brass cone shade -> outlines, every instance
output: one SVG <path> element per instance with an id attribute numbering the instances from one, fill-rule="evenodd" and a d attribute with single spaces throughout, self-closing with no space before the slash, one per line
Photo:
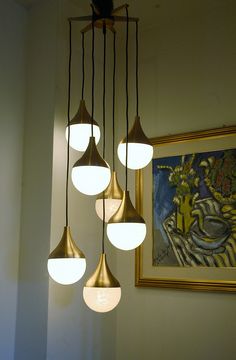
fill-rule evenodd
<path id="1" fill-rule="evenodd" d="M 111 180 L 106 190 L 97 196 L 97 199 L 116 199 L 121 200 L 123 196 L 123 192 L 118 182 L 117 178 L 116 171 L 113 171 L 112 173 Z"/>
<path id="2" fill-rule="evenodd" d="M 146 224 L 145 223 L 144 219 L 140 216 L 134 207 L 130 199 L 129 192 L 130 191 L 123 191 L 123 196 L 121 204 L 118 210 L 111 218 L 108 223 L 142 223 Z"/>
<path id="3" fill-rule="evenodd" d="M 90 137 L 89 143 L 87 148 L 82 157 L 75 163 L 73 167 L 84 166 L 98 166 L 110 168 L 106 162 L 100 155 L 97 149 L 97 147 L 95 143 L 95 139 L 94 137 Z"/>
<path id="4" fill-rule="evenodd" d="M 49 256 L 49 259 L 66 258 L 85 258 L 85 256 L 81 250 L 78 247 L 74 241 L 71 235 L 70 228 L 69 226 L 65 226 L 61 240 L 57 246 L 51 253 Z"/>
<path id="5" fill-rule="evenodd" d="M 92 119 L 90 115 L 87 110 L 84 100 L 80 100 L 80 103 L 79 108 L 77 112 L 70 122 L 70 125 L 81 124 L 90 124 L 92 123 Z M 97 122 L 94 120 L 93 119 L 93 124 L 97 126 L 98 126 Z"/>
<path id="6" fill-rule="evenodd" d="M 95 271 L 88 281 L 86 282 L 85 287 L 95 287 L 112 288 L 116 288 L 120 287 L 120 285 L 118 281 L 112 274 L 108 266 L 106 259 L 106 254 L 102 253 L 100 257 L 98 265 Z"/>
<path id="7" fill-rule="evenodd" d="M 147 137 L 143 131 L 142 126 L 141 128 L 140 117 L 136 115 L 134 123 L 128 135 L 128 143 L 140 143 L 149 145 L 153 146 L 152 145 L 150 141 Z M 126 137 L 122 139 L 120 143 L 126 143 L 127 139 Z"/>

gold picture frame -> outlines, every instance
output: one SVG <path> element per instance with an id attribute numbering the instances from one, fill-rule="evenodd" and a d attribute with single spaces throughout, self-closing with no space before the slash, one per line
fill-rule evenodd
<path id="1" fill-rule="evenodd" d="M 219 291 L 236 292 L 236 267 L 197 267 L 177 266 L 173 267 L 165 266 L 152 266 L 151 260 L 152 256 L 152 191 L 149 190 L 152 188 L 152 175 L 150 175 L 150 168 L 148 168 L 136 171 L 136 208 L 143 216 L 147 224 L 147 235 L 143 244 L 135 251 L 135 286 L 140 287 L 153 287 L 183 289 L 198 291 Z M 236 126 L 229 126 L 220 128 L 200 131 L 160 137 L 152 138 L 151 141 L 154 147 L 154 157 L 156 151 L 160 157 L 180 155 L 213 151 L 229 149 L 236 149 Z"/>

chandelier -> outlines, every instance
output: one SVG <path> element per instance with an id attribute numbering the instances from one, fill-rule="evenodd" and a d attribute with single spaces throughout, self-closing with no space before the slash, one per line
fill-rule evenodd
<path id="1" fill-rule="evenodd" d="M 114 9 L 112 1 L 102 0 L 103 1 L 94 0 L 91 6 L 93 15 L 69 18 L 69 52 L 67 125 L 66 130 L 67 150 L 65 216 L 65 225 L 61 241 L 48 257 L 48 272 L 53 280 L 64 285 L 73 284 L 82 278 L 86 269 L 86 257 L 76 244 L 72 237 L 70 228 L 68 211 L 69 205 L 68 189 L 69 185 L 70 147 L 84 154 L 73 165 L 71 176 L 72 182 L 78 191 L 89 196 L 98 195 L 94 205 L 98 216 L 102 221 L 102 237 L 101 241 L 102 249 L 97 267 L 91 277 L 86 281 L 83 291 L 83 298 L 88 307 L 97 312 L 107 312 L 115 308 L 121 299 L 121 288 L 119 283 L 112 273 L 108 265 L 105 249 L 105 243 L 106 233 L 110 242 L 117 248 L 123 250 L 131 250 L 136 248 L 144 241 L 146 234 L 146 225 L 144 220 L 136 210 L 131 201 L 128 189 L 128 169 L 136 170 L 144 167 L 151 161 L 153 153 L 152 145 L 142 130 L 139 113 L 138 72 L 138 18 L 129 17 L 127 4 Z M 115 164 L 115 136 L 116 132 L 115 119 L 116 79 L 116 31 L 115 22 L 122 22 L 126 24 L 125 56 L 126 60 L 125 81 L 126 107 L 126 135 L 120 142 L 117 151 L 119 160 L 125 167 L 125 188 L 123 192 L 118 182 Z M 81 31 L 82 39 L 82 84 L 81 99 L 78 110 L 72 119 L 70 115 L 71 89 L 72 29 L 72 23 L 79 21 L 90 21 Z M 101 131 L 98 124 L 94 118 L 95 50 L 95 29 L 101 30 L 103 34 L 103 97 L 102 106 L 103 110 L 102 133 L 103 137 L 102 155 L 98 152 L 97 145 L 101 136 Z M 106 71 L 107 49 L 107 30 L 113 35 L 113 71 L 112 100 L 112 169 L 105 159 L 106 137 Z M 128 70 L 129 58 L 129 29 L 130 23 L 135 23 L 136 29 L 136 60 L 135 64 L 136 72 L 136 113 L 133 125 L 129 132 L 129 94 L 128 90 L 129 74 Z M 85 72 L 85 33 L 92 31 L 92 53 L 91 116 L 87 109 L 84 96 Z M 116 15 L 124 10 L 125 16 Z"/>

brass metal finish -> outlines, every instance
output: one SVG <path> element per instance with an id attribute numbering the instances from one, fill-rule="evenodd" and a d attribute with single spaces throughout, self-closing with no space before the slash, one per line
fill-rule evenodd
<path id="1" fill-rule="evenodd" d="M 90 124 L 92 123 L 92 119 L 90 115 L 87 110 L 84 100 L 80 100 L 80 103 L 79 108 L 77 112 L 70 122 L 70 125 L 81 124 Z M 93 121 L 94 125 L 96 125 L 98 126 L 97 122 L 94 119 Z"/>
<path id="2" fill-rule="evenodd" d="M 128 3 L 124 4 L 116 8 L 112 11 L 112 15 L 115 15 L 122 10 L 127 8 L 130 6 L 127 4 Z"/>
<path id="3" fill-rule="evenodd" d="M 53 250 L 49 256 L 49 259 L 64 258 L 85 258 L 85 256 L 81 250 L 78 247 L 74 241 L 71 235 L 70 228 L 69 226 L 65 226 L 61 240 L 55 249 Z"/>
<path id="4" fill-rule="evenodd" d="M 152 145 L 150 141 L 146 136 L 144 133 L 140 123 L 140 117 L 136 115 L 134 123 L 128 135 L 128 143 L 140 143 L 149 145 L 153 146 Z M 122 139 L 120 143 L 126 143 L 126 139 L 127 139 L 126 137 Z"/>
<path id="5" fill-rule="evenodd" d="M 124 191 L 122 201 L 120 206 L 118 210 L 111 218 L 108 223 L 142 223 L 146 224 L 145 223 L 144 219 L 140 216 L 134 207 L 130 199 L 129 192 L 130 191 Z"/>
<path id="6" fill-rule="evenodd" d="M 89 143 L 87 148 L 82 157 L 75 163 L 73 167 L 84 166 L 97 166 L 110 168 L 106 162 L 100 155 L 98 151 L 95 143 L 95 139 L 94 137 L 90 137 Z"/>
<path id="7" fill-rule="evenodd" d="M 88 287 L 94 287 L 113 288 L 120 287 L 120 285 L 118 281 L 112 274 L 107 263 L 106 257 L 106 253 L 102 253 L 100 257 L 98 265 L 95 271 L 88 281 L 86 282 L 85 286 Z"/>
<path id="8" fill-rule="evenodd" d="M 213 291 L 235 293 L 236 291 L 236 282 L 229 280 L 210 280 L 196 279 L 192 280 L 185 278 L 178 279 L 149 277 L 143 274 L 143 245 L 140 245 L 135 251 L 135 287 L 153 287 L 168 288 L 198 291 L 204 291 L 211 292 Z M 234 136 L 236 135 L 236 126 L 225 126 L 221 128 L 217 128 L 185 133 L 152 138 L 150 139 L 152 146 L 164 146 L 170 144 L 175 144 L 185 142 L 189 142 L 197 140 L 215 139 L 223 137 Z M 143 170 L 136 170 L 136 183 L 135 187 L 136 191 L 136 203 L 137 209 L 142 215 L 143 209 Z"/>
<path id="9" fill-rule="evenodd" d="M 123 192 L 118 182 L 116 172 L 114 171 L 113 170 L 110 182 L 106 190 L 97 196 L 97 199 L 116 199 L 121 200 L 123 196 Z"/>
<path id="10" fill-rule="evenodd" d="M 232 126 L 225 126 L 221 128 L 216 128 L 205 130 L 193 132 L 186 132 L 188 133 L 170 135 L 159 137 L 155 137 L 150 139 L 152 145 L 157 146 L 159 146 L 173 143 L 173 144 L 181 142 L 186 142 L 199 139 L 200 140 L 211 138 L 211 139 L 218 138 L 225 136 L 232 136 L 236 134 L 236 126 L 234 125 Z"/>

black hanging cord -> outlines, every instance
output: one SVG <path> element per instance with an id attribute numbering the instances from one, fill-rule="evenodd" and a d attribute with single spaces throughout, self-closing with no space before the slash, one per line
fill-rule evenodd
<path id="1" fill-rule="evenodd" d="M 106 122 L 106 113 L 105 109 L 106 103 L 106 25 L 107 24 L 103 23 L 103 32 L 104 44 L 103 63 L 103 158 L 105 158 L 105 148 L 106 142 L 105 144 L 106 132 L 105 124 Z M 103 224 L 102 243 L 102 253 L 104 253 L 104 249 L 105 229 L 105 205 L 104 192 L 103 195 Z"/>
<path id="2" fill-rule="evenodd" d="M 128 113 L 129 107 L 128 86 L 128 49 L 129 31 L 129 23 L 128 8 L 126 7 L 126 50 L 126 158 L 125 175 L 126 179 L 125 186 L 126 192 L 128 189 L 128 138 L 129 120 L 129 111 Z"/>
<path id="3" fill-rule="evenodd" d="M 104 45 L 103 62 L 103 158 L 105 158 L 105 140 L 106 136 L 105 129 L 105 116 L 106 96 L 106 58 L 106 26 L 104 22 L 103 27 L 103 31 Z"/>
<path id="4" fill-rule="evenodd" d="M 139 60 L 139 51 L 138 34 L 138 21 L 136 21 L 136 115 L 139 116 L 139 80 L 138 76 Z"/>
<path id="5" fill-rule="evenodd" d="M 85 76 L 85 51 L 84 36 L 84 32 L 82 32 L 82 101 L 84 98 L 84 92 Z"/>
<path id="6" fill-rule="evenodd" d="M 95 36 L 94 31 L 94 12 L 93 10 L 92 17 L 92 112 L 91 117 L 92 115 L 91 128 L 91 134 L 92 138 L 94 136 L 93 132 L 94 120 L 94 83 L 95 73 L 94 56 L 94 40 Z"/>
<path id="7" fill-rule="evenodd" d="M 112 167 L 114 172 L 115 170 L 115 89 L 116 71 L 116 32 L 114 32 L 113 43 L 113 114 L 112 133 L 113 131 L 112 138 L 112 154 L 113 156 L 112 161 Z"/>
<path id="8" fill-rule="evenodd" d="M 68 190 L 69 180 L 69 173 L 70 157 L 69 159 L 70 151 L 70 113 L 71 93 L 71 69 L 72 49 L 72 30 L 71 21 L 69 21 L 69 53 L 68 72 L 68 98 L 67 117 L 67 125 L 68 133 L 67 152 L 67 157 L 66 176 L 66 222 L 66 226 L 68 226 L 69 222 L 68 218 L 69 218 L 68 204 L 69 200 Z"/>

